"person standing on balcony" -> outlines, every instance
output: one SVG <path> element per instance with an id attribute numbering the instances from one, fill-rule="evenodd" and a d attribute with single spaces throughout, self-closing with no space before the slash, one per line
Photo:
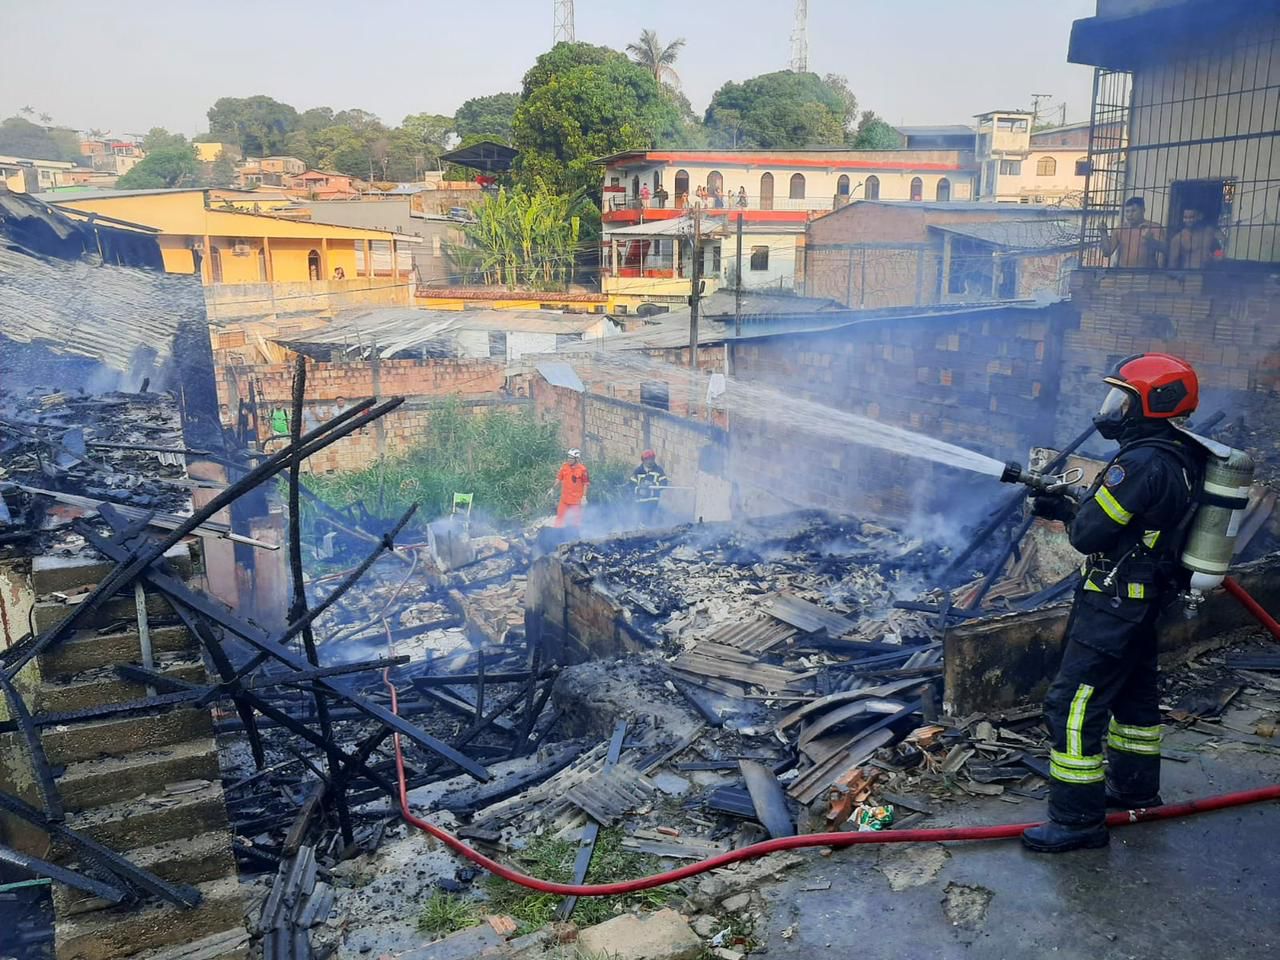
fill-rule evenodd
<path id="1" fill-rule="evenodd" d="M 748 196 L 745 189 L 745 186 L 740 186 L 737 196 L 737 206 L 744 209 L 748 207 Z"/>
<path id="2" fill-rule="evenodd" d="M 1142 197 L 1133 196 L 1125 202 L 1122 213 L 1123 225 L 1111 232 L 1104 224 L 1101 229 L 1101 250 L 1108 260 L 1119 251 L 1115 265 L 1122 268 L 1158 268 L 1164 266 L 1165 246 L 1164 231 L 1159 225 L 1145 218 L 1145 203 Z"/>
<path id="3" fill-rule="evenodd" d="M 651 197 L 651 192 L 647 183 L 642 185 L 639 194 L 640 203 L 641 209 L 647 208 Z"/>
<path id="4" fill-rule="evenodd" d="M 1171 269 L 1200 269 L 1222 255 L 1222 245 L 1215 227 L 1205 221 L 1203 213 L 1196 208 L 1184 208 L 1182 215 L 1183 228 L 1170 239 L 1168 264 Z"/>

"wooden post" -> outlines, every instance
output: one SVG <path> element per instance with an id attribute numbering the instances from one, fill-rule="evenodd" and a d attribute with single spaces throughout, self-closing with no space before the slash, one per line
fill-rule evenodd
<path id="1" fill-rule="evenodd" d="M 691 371 L 697 371 L 699 311 L 701 293 L 702 251 L 700 230 L 701 226 L 701 209 L 695 207 L 693 221 L 692 253 L 693 261 L 691 274 L 690 319 L 690 359 L 689 364 Z"/>
<path id="2" fill-rule="evenodd" d="M 271 249 L 270 246 L 269 237 L 263 237 L 263 249 L 266 272 L 266 281 L 269 283 L 274 283 L 274 274 Z"/>
<path id="3" fill-rule="evenodd" d="M 321 247 L 320 252 L 321 256 L 320 279 L 324 281 L 328 280 L 330 276 L 328 238 L 324 237 L 321 241 Z"/>
<path id="4" fill-rule="evenodd" d="M 364 276 L 370 279 L 373 277 L 372 252 L 371 241 L 368 239 L 363 240 L 364 264 Z"/>

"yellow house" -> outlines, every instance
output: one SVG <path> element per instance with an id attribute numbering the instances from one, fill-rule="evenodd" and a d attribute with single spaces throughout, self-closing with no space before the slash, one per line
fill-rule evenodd
<path id="1" fill-rule="evenodd" d="M 219 157 L 225 155 L 233 159 L 238 156 L 239 152 L 238 148 L 234 147 L 218 142 L 193 142 L 198 161 L 202 163 L 212 163 L 217 161 Z"/>
<path id="2" fill-rule="evenodd" d="M 404 244 L 417 240 L 390 231 L 327 225 L 250 212 L 227 206 L 209 206 L 206 190 L 171 190 L 99 191 L 81 196 L 57 195 L 56 207 L 71 215 L 96 216 L 116 227 L 136 227 L 156 232 L 167 272 L 200 275 L 205 285 L 270 284 L 355 282 L 358 278 L 390 277 L 389 288 L 412 283 L 411 268 L 406 263 Z"/>

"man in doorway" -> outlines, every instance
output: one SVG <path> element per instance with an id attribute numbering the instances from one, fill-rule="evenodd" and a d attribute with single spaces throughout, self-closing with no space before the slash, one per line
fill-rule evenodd
<path id="1" fill-rule="evenodd" d="M 1222 254 L 1222 246 L 1216 228 L 1205 221 L 1203 213 L 1197 208 L 1184 208 L 1182 215 L 1182 229 L 1170 239 L 1168 263 L 1171 269 L 1200 269 Z"/>
<path id="2" fill-rule="evenodd" d="M 560 491 L 555 526 L 560 528 L 569 527 L 576 528 L 581 526 L 582 510 L 586 503 L 590 482 L 589 472 L 582 462 L 580 450 L 575 448 L 567 451 L 567 459 L 562 465 L 556 477 L 556 481 L 548 491 L 548 496 L 553 495 L 558 484 Z"/>
<path id="3" fill-rule="evenodd" d="M 1133 196 L 1124 203 L 1122 215 L 1122 225 L 1112 232 L 1103 224 L 1101 249 L 1108 260 L 1119 251 L 1115 265 L 1124 268 L 1158 268 L 1164 266 L 1165 238 L 1163 228 L 1145 218 L 1145 201 L 1141 197 Z"/>
<path id="4" fill-rule="evenodd" d="M 640 524 L 645 527 L 653 526 L 660 506 L 661 490 L 670 483 L 665 472 L 656 461 L 656 456 L 653 450 L 644 450 L 640 464 L 633 472 L 631 480 L 635 488 L 634 493 L 638 511 Z"/>

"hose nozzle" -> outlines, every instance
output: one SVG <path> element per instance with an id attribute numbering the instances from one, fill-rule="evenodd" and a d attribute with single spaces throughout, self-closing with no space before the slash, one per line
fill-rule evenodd
<path id="1" fill-rule="evenodd" d="M 1081 480 L 1084 472 L 1079 468 L 1074 468 L 1061 475 L 1046 475 L 1025 469 L 1015 461 L 1008 461 L 1000 477 L 1001 482 L 1013 484 L 1021 484 L 1040 494 L 1055 493 Z"/>

